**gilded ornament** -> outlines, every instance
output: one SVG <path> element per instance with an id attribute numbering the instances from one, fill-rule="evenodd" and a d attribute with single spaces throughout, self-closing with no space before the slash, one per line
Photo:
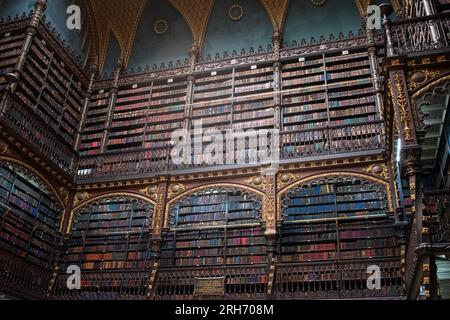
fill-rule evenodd
<path id="1" fill-rule="evenodd" d="M 4 154 L 7 153 L 8 149 L 8 145 L 4 141 L 0 140 L 0 154 Z"/>

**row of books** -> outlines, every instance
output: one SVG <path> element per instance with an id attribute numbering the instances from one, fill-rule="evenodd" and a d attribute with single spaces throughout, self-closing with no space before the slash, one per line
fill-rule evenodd
<path id="1" fill-rule="evenodd" d="M 339 234 L 339 238 L 345 240 L 355 239 L 362 238 L 386 237 L 390 237 L 394 236 L 393 228 L 380 228 L 378 229 L 354 230 L 350 230 L 340 231 Z"/>
<path id="2" fill-rule="evenodd" d="M 298 252 L 320 251 L 334 251 L 338 248 L 337 247 L 336 243 L 323 243 L 319 244 L 301 245 L 283 245 L 281 249 L 283 253 Z"/>
<path id="3" fill-rule="evenodd" d="M 379 257 L 391 257 L 398 256 L 400 251 L 396 248 L 378 248 L 376 249 L 365 249 L 361 250 L 343 251 L 340 252 L 340 258 L 343 259 L 370 258 Z"/>
<path id="4" fill-rule="evenodd" d="M 146 267 L 147 263 L 146 261 L 138 261 L 134 260 L 136 261 L 115 261 L 93 262 L 86 262 L 82 264 L 81 268 L 85 270 L 102 270 L 106 269 L 110 270 L 117 269 L 142 269 Z"/>
<path id="5" fill-rule="evenodd" d="M 316 252 L 297 254 L 282 254 L 281 259 L 282 262 L 287 263 L 293 262 L 316 261 L 322 261 L 333 260 L 337 258 L 337 252 L 335 251 L 330 251 L 326 252 Z"/>
<path id="6" fill-rule="evenodd" d="M 122 227 L 126 231 L 129 226 L 133 227 L 137 227 L 147 225 L 149 224 L 149 219 L 145 217 L 139 219 L 133 218 L 131 221 L 125 220 L 101 221 L 97 222 L 83 222 L 85 223 L 79 222 L 77 225 L 77 229 L 81 229 L 82 230 L 87 228 L 91 229 L 106 228 L 104 229 Z"/>

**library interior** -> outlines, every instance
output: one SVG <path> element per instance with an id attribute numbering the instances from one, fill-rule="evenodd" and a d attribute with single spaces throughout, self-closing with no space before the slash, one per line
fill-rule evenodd
<path id="1" fill-rule="evenodd" d="M 446 112 L 450 102 L 450 0 L 20 0 L 0 0 L 0 300 L 284 300 L 347 299 L 432 300 L 450 299 L 450 115 Z M 175 132 L 185 132 L 182 152 L 174 152 Z M 227 143 L 221 136 L 234 131 L 240 143 Z M 252 162 L 252 156 L 268 153 L 270 160 Z"/>

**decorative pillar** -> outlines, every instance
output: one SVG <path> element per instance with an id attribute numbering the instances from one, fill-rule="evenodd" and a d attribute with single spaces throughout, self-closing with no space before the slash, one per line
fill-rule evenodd
<path id="1" fill-rule="evenodd" d="M 393 12 L 393 7 L 389 4 L 382 4 L 384 5 L 380 5 L 380 8 L 382 16 L 382 23 L 385 30 L 387 52 L 386 53 L 388 57 L 394 56 L 395 54 L 392 38 L 392 34 L 390 26 L 391 22 L 389 18 L 389 17 Z"/>
<path id="2" fill-rule="evenodd" d="M 152 228 L 151 243 L 152 255 L 150 273 L 149 277 L 148 284 L 147 298 L 151 300 L 154 298 L 156 287 L 156 283 L 157 279 L 160 260 L 162 241 L 162 234 L 164 222 L 164 217 L 167 199 L 168 191 L 168 177 L 164 176 L 160 178 L 158 184 L 155 191 L 156 203 L 153 217 Z"/>
<path id="3" fill-rule="evenodd" d="M 367 28 L 368 49 L 370 65 L 372 70 L 373 77 L 373 81 L 375 92 L 375 97 L 378 115 L 380 120 L 384 120 L 384 114 L 385 110 L 384 107 L 383 92 L 384 92 L 382 83 L 382 79 L 380 76 L 379 60 L 377 54 L 378 52 L 374 37 L 373 31 L 371 28 Z"/>
<path id="4" fill-rule="evenodd" d="M 268 280 L 267 295 L 269 299 L 272 294 L 272 291 L 276 272 L 277 246 L 277 233 L 276 226 L 277 214 L 276 210 L 277 206 L 276 196 L 277 186 L 277 171 L 269 167 L 264 169 L 265 173 L 264 180 L 265 194 L 263 206 L 263 217 L 266 224 L 266 229 L 265 234 L 267 245 L 268 266 L 269 268 Z"/>
<path id="5" fill-rule="evenodd" d="M 275 31 L 272 39 L 274 51 L 274 59 L 275 61 L 273 65 L 274 73 L 274 129 L 281 129 L 281 114 L 282 96 L 281 92 L 282 86 L 282 72 L 281 55 L 282 39 L 282 35 L 279 31 Z"/>
<path id="6" fill-rule="evenodd" d="M 80 122 L 78 128 L 78 130 L 75 143 L 75 150 L 79 152 L 81 138 L 81 134 L 84 127 L 85 122 L 87 114 L 89 104 L 92 96 L 93 90 L 94 81 L 96 76 L 97 71 L 97 67 L 98 66 L 94 65 L 90 67 L 90 79 L 88 87 L 84 101 L 82 113 Z"/>
<path id="7" fill-rule="evenodd" d="M 32 15 L 30 23 L 26 31 L 26 36 L 19 56 L 16 64 L 12 73 L 6 73 L 5 77 L 9 83 L 7 87 L 0 103 L 0 118 L 4 117 L 4 116 L 8 111 L 8 106 L 9 96 L 7 92 L 14 93 L 16 89 L 24 66 L 33 41 L 37 32 L 40 23 L 41 23 L 43 15 L 47 7 L 47 3 L 46 0 L 37 0 L 35 3 L 35 9 Z"/>
<path id="8" fill-rule="evenodd" d="M 192 108 L 194 95 L 195 77 L 195 67 L 199 57 L 200 52 L 199 47 L 195 42 L 189 54 L 189 75 L 187 79 L 188 81 L 187 87 L 186 102 L 185 106 L 184 115 L 183 129 L 188 130 L 190 129 L 190 120 L 192 112 Z"/>
<path id="9" fill-rule="evenodd" d="M 110 98 L 109 102 L 107 115 L 105 128 L 103 134 L 101 146 L 101 153 L 105 153 L 108 139 L 108 133 L 110 130 L 115 105 L 117 98 L 119 86 L 119 80 L 124 67 L 122 58 L 119 59 L 115 66 L 114 71 L 114 75 L 112 88 L 110 92 Z"/>

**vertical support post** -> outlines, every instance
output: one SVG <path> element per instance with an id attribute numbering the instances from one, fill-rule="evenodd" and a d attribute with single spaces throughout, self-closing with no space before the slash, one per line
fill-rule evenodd
<path id="1" fill-rule="evenodd" d="M 87 114 L 89 103 L 91 99 L 93 91 L 94 81 L 96 76 L 97 70 L 97 66 L 94 64 L 90 69 L 90 79 L 88 87 L 84 101 L 81 118 L 78 128 L 75 145 L 75 150 L 79 152 L 81 138 L 81 134 L 84 127 L 85 122 Z"/>
<path id="2" fill-rule="evenodd" d="M 163 175 L 160 179 L 156 188 L 156 204 L 153 217 L 152 233 L 151 238 L 152 257 L 151 262 L 151 269 L 148 282 L 147 293 L 147 297 L 149 300 L 153 300 L 155 295 L 157 279 L 161 253 L 162 239 L 162 232 L 164 225 L 165 217 L 165 213 L 168 191 L 168 177 Z"/>
<path id="3" fill-rule="evenodd" d="M 13 93 L 15 92 L 24 66 L 30 50 L 34 39 L 37 33 L 38 27 L 42 20 L 43 15 L 47 7 L 47 3 L 46 0 L 37 0 L 35 3 L 35 9 L 31 18 L 31 21 L 26 31 L 26 36 L 19 56 L 16 64 L 12 73 L 7 74 L 6 78 L 8 79 L 9 83 L 7 87 L 0 103 L 0 118 L 4 117 L 5 114 L 8 113 L 9 105 L 9 93 Z"/>
<path id="4" fill-rule="evenodd" d="M 373 84 L 374 84 L 376 104 L 378 115 L 380 120 L 384 120 L 384 114 L 385 110 L 384 106 L 383 93 L 382 79 L 380 76 L 380 72 L 379 61 L 377 53 L 377 48 L 374 37 L 373 31 L 371 28 L 367 28 L 368 49 L 370 66 L 371 66 L 373 78 Z"/>
<path id="5" fill-rule="evenodd" d="M 192 108 L 194 97 L 195 75 L 195 67 L 199 57 L 200 52 L 199 51 L 199 47 L 195 42 L 189 54 L 189 63 L 190 61 L 189 70 L 189 75 L 187 79 L 188 80 L 186 98 L 186 102 L 185 106 L 184 115 L 183 129 L 188 130 L 190 129 L 190 120 L 192 112 Z"/>
<path id="6" fill-rule="evenodd" d="M 114 71 L 114 75 L 113 84 L 112 88 L 110 92 L 111 94 L 109 102 L 107 115 L 105 128 L 103 132 L 101 147 L 101 153 L 105 153 L 108 140 L 108 134 L 110 130 L 112 122 L 113 112 L 114 114 L 114 109 L 117 98 L 119 86 L 119 80 L 124 67 L 122 60 L 120 57 L 115 66 Z"/>
<path id="7" fill-rule="evenodd" d="M 391 22 L 389 17 L 393 12 L 393 7 L 389 4 L 385 4 L 380 6 L 380 8 L 382 16 L 382 24 L 385 30 L 387 54 L 388 58 L 396 55 L 395 52 L 392 37 L 391 26 L 390 28 Z"/>
<path id="8" fill-rule="evenodd" d="M 272 38 L 273 45 L 274 51 L 274 59 L 275 61 L 273 65 L 274 75 L 274 129 L 281 129 L 281 112 L 282 96 L 281 92 L 282 86 L 281 80 L 282 74 L 281 76 L 282 70 L 281 55 L 282 39 L 282 35 L 279 31 L 275 31 Z"/>

